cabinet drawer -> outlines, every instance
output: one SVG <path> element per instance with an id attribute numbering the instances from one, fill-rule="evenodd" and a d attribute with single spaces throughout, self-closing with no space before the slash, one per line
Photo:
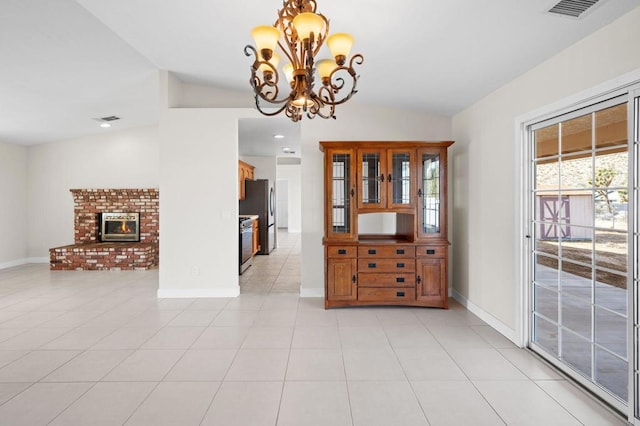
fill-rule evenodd
<path id="1" fill-rule="evenodd" d="M 399 301 L 410 301 L 415 300 L 415 288 L 362 288 L 358 287 L 358 300 L 363 301 L 386 301 L 390 302 Z"/>
<path id="2" fill-rule="evenodd" d="M 433 257 L 442 258 L 447 256 L 448 250 L 448 246 L 441 245 L 437 246 L 416 246 L 416 257 Z"/>
<path id="3" fill-rule="evenodd" d="M 358 287 L 415 287 L 415 274 L 405 274 L 397 273 L 399 274 L 381 273 L 358 273 Z"/>
<path id="4" fill-rule="evenodd" d="M 376 259 L 372 258 L 366 259 L 358 258 L 358 272 L 387 273 L 415 273 L 415 260 L 402 258 L 394 259 Z"/>
<path id="5" fill-rule="evenodd" d="M 358 258 L 371 258 L 375 257 L 382 258 L 397 258 L 395 257 L 411 258 L 415 257 L 415 247 L 411 246 L 395 246 L 392 245 L 388 246 L 358 246 Z"/>
<path id="6" fill-rule="evenodd" d="M 357 250 L 356 246 L 327 246 L 327 258 L 356 258 Z"/>

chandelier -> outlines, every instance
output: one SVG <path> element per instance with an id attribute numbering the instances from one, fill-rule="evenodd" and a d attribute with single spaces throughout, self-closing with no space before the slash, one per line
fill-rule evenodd
<path id="1" fill-rule="evenodd" d="M 354 70 L 354 64 L 360 65 L 364 62 L 362 54 L 355 54 L 347 61 L 354 39 L 347 33 L 337 33 L 329 36 L 329 20 L 323 15 L 316 12 L 316 0 L 284 0 L 282 9 L 278 11 L 278 18 L 273 26 L 258 26 L 251 31 L 256 47 L 247 44 L 244 50 L 246 56 L 254 55 L 254 61 L 251 67 L 251 76 L 250 83 L 254 91 L 256 107 L 264 115 L 273 116 L 283 112 L 293 121 L 297 123 L 305 115 L 311 119 L 317 115 L 323 118 L 334 118 L 335 106 L 347 101 L 357 92 L 356 84 L 359 77 Z M 316 61 L 316 56 L 326 41 L 334 59 L 324 59 Z M 289 61 L 282 69 L 286 81 L 282 81 L 277 67 L 282 55 Z M 314 75 L 316 71 L 321 83 L 314 91 Z M 280 96 L 280 90 L 284 87 L 289 92 Z"/>

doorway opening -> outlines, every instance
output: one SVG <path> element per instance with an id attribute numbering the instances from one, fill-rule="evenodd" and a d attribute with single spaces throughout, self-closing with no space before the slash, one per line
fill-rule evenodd
<path id="1" fill-rule="evenodd" d="M 252 260 L 252 266 L 242 273 L 239 280 L 241 294 L 253 294 L 290 293 L 299 294 L 301 282 L 301 265 L 300 256 L 301 246 L 300 225 L 301 207 L 300 184 L 301 178 L 300 125 L 283 118 L 250 118 L 238 120 L 238 159 L 253 167 L 253 179 L 269 181 L 274 189 L 273 206 L 275 210 L 275 222 L 273 226 L 275 234 L 275 248 L 267 253 L 257 253 Z"/>

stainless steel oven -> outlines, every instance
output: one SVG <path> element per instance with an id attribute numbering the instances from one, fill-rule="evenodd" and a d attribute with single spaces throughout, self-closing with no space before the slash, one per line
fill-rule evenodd
<path id="1" fill-rule="evenodd" d="M 244 218 L 241 217 L 239 221 L 239 261 L 240 265 L 239 272 L 241 274 L 252 265 L 253 247 L 253 220 Z"/>

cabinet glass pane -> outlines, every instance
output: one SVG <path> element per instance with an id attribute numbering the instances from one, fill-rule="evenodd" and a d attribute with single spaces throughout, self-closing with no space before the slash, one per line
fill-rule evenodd
<path id="1" fill-rule="evenodd" d="M 410 153 L 392 153 L 392 168 L 390 177 L 392 188 L 392 204 L 410 204 Z"/>
<path id="2" fill-rule="evenodd" d="M 350 188 L 350 154 L 334 154 L 332 160 L 332 227 L 333 233 L 350 233 L 350 198 L 349 194 Z"/>
<path id="3" fill-rule="evenodd" d="M 361 195 L 363 204 L 377 204 L 381 203 L 380 196 L 380 182 L 379 178 L 381 173 L 380 168 L 381 166 L 379 153 L 366 153 L 362 155 L 362 167 L 361 171 L 362 175 L 362 182 Z"/>
<path id="4" fill-rule="evenodd" d="M 422 201 L 422 213 L 423 217 L 422 226 L 423 226 L 422 233 L 440 233 L 440 158 L 439 154 L 423 154 L 421 159 L 422 175 L 422 190 L 423 194 Z"/>

